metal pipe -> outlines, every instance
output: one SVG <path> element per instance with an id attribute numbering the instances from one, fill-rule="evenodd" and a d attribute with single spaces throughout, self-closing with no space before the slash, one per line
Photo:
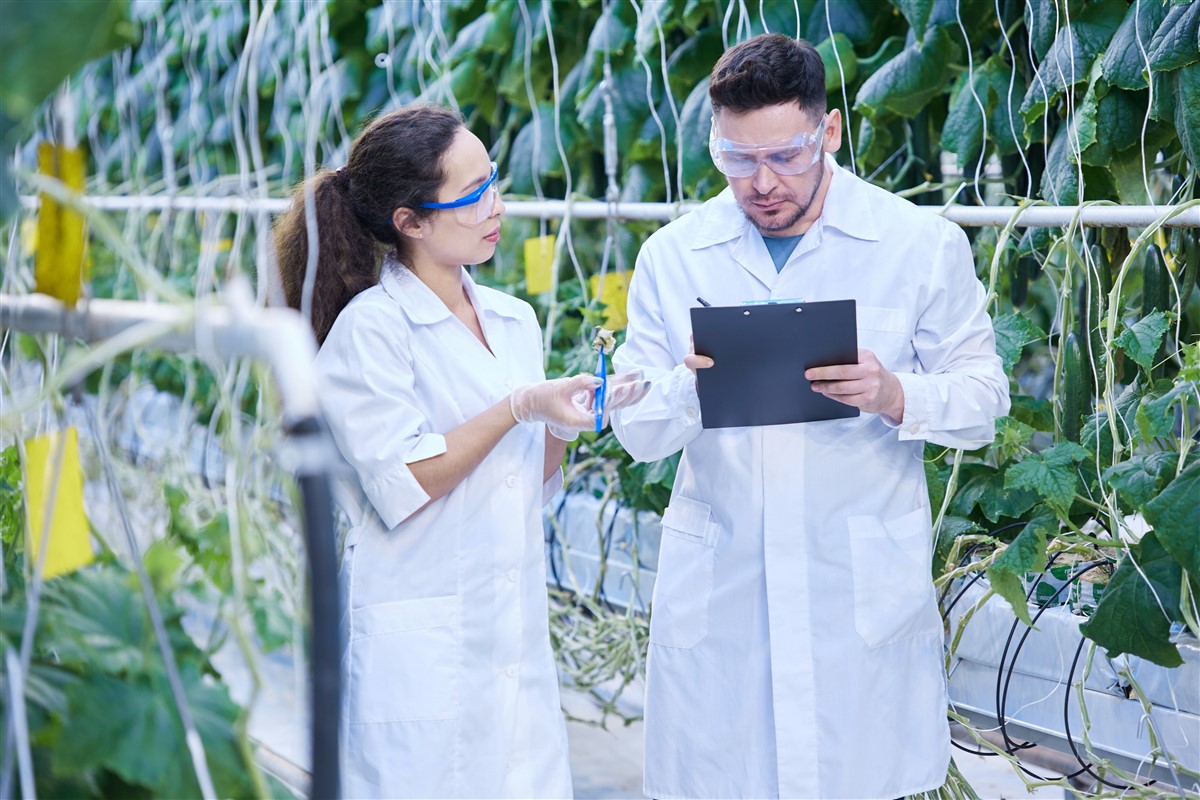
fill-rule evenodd
<path id="1" fill-rule="evenodd" d="M 506 215 L 516 218 L 554 219 L 569 215 L 575 219 L 606 219 L 611 211 L 622 221 L 669 221 L 699 206 L 699 202 L 665 203 L 610 203 L 593 200 L 566 201 L 562 200 L 506 200 Z M 1073 224 L 1089 227 L 1147 227 L 1179 206 L 1119 205 L 1091 205 L 1087 206 L 1031 206 L 1020 217 L 1016 227 L 1066 227 Z M 112 211 L 167 210 L 241 213 L 253 212 L 282 213 L 291 201 L 278 198 L 257 199 L 238 197 L 196 197 L 177 195 L 131 195 L 127 196 L 85 196 L 83 201 L 93 208 Z M 977 206 L 951 205 L 942 212 L 947 219 L 965 227 L 1004 227 L 1019 209 L 1012 206 Z M 1164 222 L 1164 227 L 1200 227 L 1200 208 L 1192 207 Z M 22 205 L 29 210 L 37 207 L 37 197 L 22 196 Z"/>
<path id="2" fill-rule="evenodd" d="M 140 324 L 159 324 L 169 329 L 153 340 L 156 347 L 177 352 L 213 353 L 220 357 L 249 356 L 270 363 L 278 385 L 285 421 L 289 423 L 319 415 L 314 364 L 316 348 L 311 328 L 299 314 L 291 309 L 273 308 L 237 312 L 226 306 L 202 306 L 198 308 L 160 303 L 102 299 L 85 300 L 73 309 L 52 298 L 42 294 L 18 295 L 0 294 L 0 327 L 35 333 L 60 333 L 92 342 L 110 338 Z"/>

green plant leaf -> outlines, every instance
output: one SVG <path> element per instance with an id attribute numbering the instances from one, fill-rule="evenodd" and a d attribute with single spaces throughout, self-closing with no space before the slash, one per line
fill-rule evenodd
<path id="1" fill-rule="evenodd" d="M 1090 619 L 1080 625 L 1080 630 L 1085 636 L 1106 649 L 1110 659 L 1127 652 L 1169 669 L 1183 663 L 1177 649 L 1169 640 L 1171 619 L 1179 606 L 1182 581 L 1181 566 L 1158 541 L 1155 533 L 1151 532 L 1130 548 L 1130 553 L 1122 561 L 1105 590 L 1100 603 Z"/>
<path id="2" fill-rule="evenodd" d="M 1110 85 L 1126 89 L 1139 89 L 1148 87 L 1145 71 L 1147 53 L 1155 33 L 1168 13 L 1169 6 L 1160 2 L 1138 2 L 1130 5 L 1120 26 L 1110 42 L 1102 61 L 1102 69 L 1105 79 Z"/>
<path id="3" fill-rule="evenodd" d="M 706 77 L 698 83 L 685 102 L 680 115 L 680 128 L 682 141 L 694 143 L 707 142 L 710 128 L 712 111 L 708 93 L 709 79 Z M 716 171 L 706 147 L 694 146 L 685 146 L 681 165 L 685 189 L 696 190 L 703 179 L 713 180 Z"/>
<path id="4" fill-rule="evenodd" d="M 1020 462 L 1009 467 L 1005 474 L 1005 488 L 1030 489 L 1045 499 L 1051 508 L 1065 517 L 1074 499 L 1078 478 L 1076 464 L 1090 457 L 1090 453 L 1079 445 L 1072 442 L 1061 442 L 1044 451 L 1027 455 Z"/>
<path id="5" fill-rule="evenodd" d="M 1189 573 L 1192 578 L 1200 580 L 1200 485 L 1200 461 L 1195 461 L 1171 481 L 1161 494 L 1146 504 L 1144 513 L 1147 521 L 1152 525 L 1160 543 Z"/>
<path id="6" fill-rule="evenodd" d="M 994 590 L 1008 601 L 1017 617 L 1032 628 L 1032 621 L 1021 579 L 1026 572 L 1040 573 L 1045 569 L 1047 558 L 1047 539 L 1058 531 L 1058 520 L 1052 513 L 1040 513 L 1031 519 L 1007 548 L 998 556 L 987 570 L 987 578 Z"/>
<path id="7" fill-rule="evenodd" d="M 140 36 L 137 26 L 130 20 L 128 0 L 59 0 L 49 3 L 38 0 L 4 0 L 3 24 L 0 28 L 0 72 L 5 77 L 0 83 L 0 111 L 13 121 L 26 121 L 65 78 L 85 63 L 114 49 L 136 43 Z"/>
<path id="8" fill-rule="evenodd" d="M 1200 170 L 1200 63 L 1194 63 L 1173 73 L 1174 83 L 1174 124 L 1181 145 L 1194 170 Z"/>
<path id="9" fill-rule="evenodd" d="M 979 498 L 978 505 L 984 516 L 992 523 L 998 523 L 1002 518 L 1019 519 L 1043 499 L 1036 491 L 1028 488 L 1014 488 L 1006 486 L 1006 479 L 1004 474 L 997 472 L 989 477 Z"/>
<path id="10" fill-rule="evenodd" d="M 1171 71 L 1200 61 L 1200 4 L 1190 2 L 1171 6 L 1167 15 L 1154 34 L 1148 49 L 1149 64 L 1152 71 Z"/>
<path id="11" fill-rule="evenodd" d="M 679 457 L 678 453 L 660 461 L 645 463 L 631 463 L 622 465 L 618 470 L 622 491 L 630 506 L 635 509 L 652 511 L 661 514 L 669 502 Z"/>
<path id="12" fill-rule="evenodd" d="M 1132 92 L 1119 89 L 1111 89 L 1098 101 L 1093 119 L 1102 121 L 1099 129 L 1094 131 L 1093 140 L 1082 152 L 1082 161 L 1086 164 L 1110 168 L 1112 161 L 1118 158 L 1118 153 L 1132 147 L 1138 143 L 1147 108 L 1148 92 Z M 1135 149 L 1130 152 L 1137 164 L 1137 183 L 1141 185 L 1140 157 Z"/>
<path id="13" fill-rule="evenodd" d="M 647 105 L 647 78 L 645 72 L 637 65 L 614 71 L 612 86 L 612 103 L 619 153 L 627 154 L 637 138 L 642 126 L 650 115 Z M 605 112 L 604 95 L 601 85 L 597 85 L 579 105 L 579 120 L 581 125 L 589 131 L 593 142 L 603 145 L 603 117 Z M 553 108 L 551 104 L 549 128 L 551 145 L 553 148 Z"/>
<path id="14" fill-rule="evenodd" d="M 1020 453 L 1031 440 L 1035 431 L 1033 427 L 1011 416 L 1007 416 L 996 419 L 996 434 L 992 447 L 993 451 L 999 453 L 1002 460 L 1008 461 Z"/>
<path id="15" fill-rule="evenodd" d="M 1059 28 L 1054 41 L 1039 65 L 1020 108 L 1030 125 L 1046 113 L 1048 103 L 1052 102 L 1067 88 L 1088 79 L 1093 60 L 1104 50 L 1120 25 L 1126 9 L 1119 3 L 1090 3 L 1078 16 L 1072 15 L 1070 25 Z"/>
<path id="16" fill-rule="evenodd" d="M 1097 141 L 1097 114 L 1101 98 L 1107 91 L 1107 86 L 1100 78 L 1100 60 L 1095 60 L 1092 65 L 1088 81 L 1088 88 L 1083 100 L 1079 102 L 1070 123 L 1073 131 L 1069 156 L 1071 163 L 1079 163 L 1075 149 L 1085 150 Z"/>
<path id="17" fill-rule="evenodd" d="M 957 49 L 944 29 L 936 28 L 926 39 L 923 45 L 912 43 L 868 78 L 857 94 L 855 108 L 876 118 L 887 112 L 911 118 L 923 109 L 931 99 L 943 91 L 950 78 L 949 63 Z"/>
<path id="18" fill-rule="evenodd" d="M 997 353 L 1001 356 L 1005 371 L 1010 373 L 1020 357 L 1026 345 L 1045 338 L 1046 334 L 1032 321 L 1017 312 L 1013 312 L 996 317 L 993 322 L 996 339 Z"/>
<path id="19" fill-rule="evenodd" d="M 1052 142 L 1048 152 L 1040 188 L 1044 199 L 1053 204 L 1060 205 L 1076 205 L 1079 201 L 1081 192 L 1078 165 L 1072 161 L 1071 126 L 1063 125 L 1059 129 Z"/>
<path id="20" fill-rule="evenodd" d="M 1193 396 L 1197 390 L 1196 383 L 1185 382 L 1172 386 L 1167 381 L 1160 381 L 1172 387 L 1160 394 L 1149 394 L 1143 398 L 1137 407 L 1135 419 L 1138 431 L 1143 441 L 1149 441 L 1157 437 L 1167 437 L 1172 434 L 1175 423 L 1175 407 L 1181 399 Z"/>
<path id="21" fill-rule="evenodd" d="M 1054 431 L 1053 404 L 1048 400 L 1043 400 L 1023 395 L 1012 396 L 1010 414 L 1014 418 L 1030 426 L 1037 431 L 1050 432 Z"/>
<path id="22" fill-rule="evenodd" d="M 121 679 L 95 673 L 72 685 L 68 692 L 71 725 L 60 736 L 51 756 L 54 771 L 62 776 L 97 767 L 109 769 L 131 784 L 142 786 L 161 797 L 195 797 L 199 791 L 176 708 L 164 675 Z M 181 670 L 185 694 L 204 747 L 210 772 L 220 796 L 247 796 L 253 793 L 246 768 L 234 744 L 231 730 L 239 710 L 230 700 L 224 686 L 204 682 L 196 670 Z"/>
<path id="23" fill-rule="evenodd" d="M 866 45 L 872 38 L 873 28 L 871 18 L 859 0 L 818 0 L 812 7 L 805 28 L 809 41 L 817 45 L 833 32 L 839 32 L 846 36 L 856 45 Z M 871 14 L 878 13 L 878 4 L 870 4 Z"/>
<path id="24" fill-rule="evenodd" d="M 924 35 L 934 4 L 934 0 L 892 0 L 892 4 L 902 12 L 918 42 L 923 41 Z"/>
<path id="25" fill-rule="evenodd" d="M 1044 59 L 1046 54 L 1055 40 L 1059 11 L 1054 0 L 1027 0 L 1023 10 L 1025 25 L 1033 51 L 1034 56 L 1040 61 Z"/>
<path id="26" fill-rule="evenodd" d="M 1135 415 L 1145 390 L 1138 380 L 1126 387 L 1118 397 L 1115 404 L 1116 426 L 1122 441 L 1128 445 L 1137 435 Z M 1107 410 L 1098 410 L 1086 419 L 1080 435 L 1081 443 L 1089 452 L 1099 453 L 1105 458 L 1111 452 L 1113 445 L 1109 416 Z"/>
<path id="27" fill-rule="evenodd" d="M 1129 502 L 1133 509 L 1141 509 L 1151 500 L 1158 496 L 1177 458 L 1172 452 L 1157 452 L 1146 455 L 1139 455 L 1113 465 L 1104 471 L 1103 480 L 1117 489 L 1118 493 Z"/>
<path id="28" fill-rule="evenodd" d="M 858 68 L 858 60 L 852 43 L 849 38 L 840 33 L 835 33 L 832 37 L 826 38 L 816 48 L 817 52 L 821 57 L 825 70 L 825 84 L 827 93 L 841 88 L 843 84 L 843 74 L 846 85 L 851 84 L 857 76 Z M 836 46 L 836 58 L 834 51 Z"/>
<path id="29" fill-rule="evenodd" d="M 1153 365 L 1153 360 L 1161 345 L 1168 326 L 1168 321 L 1164 312 L 1156 311 L 1128 327 L 1114 340 L 1114 344 L 1119 347 L 1142 368 L 1149 371 Z"/>

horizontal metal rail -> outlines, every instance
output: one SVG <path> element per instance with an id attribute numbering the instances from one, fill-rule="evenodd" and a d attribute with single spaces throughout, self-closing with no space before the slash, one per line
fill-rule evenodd
<path id="1" fill-rule="evenodd" d="M 606 219 L 611 215 L 623 221 L 669 221 L 697 207 L 698 202 L 668 203 L 613 203 L 590 200 L 505 200 L 506 215 L 516 218 L 559 219 L 569 215 L 574 219 Z M 85 196 L 83 201 L 93 208 L 111 211 L 188 211 L 218 213 L 282 213 L 290 201 L 284 198 L 250 198 L 231 196 L 155 195 L 107 195 Z M 1096 205 L 1082 206 L 1030 206 L 1021 214 L 1015 225 L 1019 227 L 1147 227 L 1179 207 L 1178 206 L 1126 205 Z M 946 218 L 964 227 L 1006 227 L 1019 210 L 1016 206 L 978 206 L 950 205 L 940 211 Z M 1193 207 L 1180 212 L 1163 223 L 1165 227 L 1200 227 L 1200 208 Z M 32 196 L 22 196 L 22 204 L 29 209 L 36 208 L 38 200 Z"/>

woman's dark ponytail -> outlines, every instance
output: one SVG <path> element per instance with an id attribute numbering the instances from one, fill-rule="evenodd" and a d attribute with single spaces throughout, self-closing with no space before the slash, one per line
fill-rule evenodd
<path id="1" fill-rule="evenodd" d="M 311 193 L 318 247 L 311 300 L 311 322 L 319 345 L 323 343 L 338 315 L 356 295 L 377 283 L 382 250 L 392 248 L 403 261 L 407 244 L 391 221 L 396 208 L 411 208 L 419 219 L 434 213 L 418 206 L 435 198 L 444 178 L 443 157 L 463 123 L 457 112 L 438 106 L 417 105 L 399 109 L 375 120 L 355 139 L 346 167 L 320 172 L 295 189 L 289 209 L 274 223 L 274 241 L 282 286 L 288 306 L 301 310 L 309 255 L 307 204 Z"/>
<path id="2" fill-rule="evenodd" d="M 311 322 L 319 344 L 323 342 L 339 313 L 359 293 L 372 286 L 378 279 L 379 249 L 374 238 L 358 220 L 348 199 L 346 173 L 342 170 L 321 172 L 294 190 L 291 206 L 275 223 L 274 234 L 276 251 L 285 298 L 290 307 L 300 310 L 309 263 L 309 246 L 307 206 L 309 192 L 312 198 L 317 233 L 318 251 L 311 300 Z"/>

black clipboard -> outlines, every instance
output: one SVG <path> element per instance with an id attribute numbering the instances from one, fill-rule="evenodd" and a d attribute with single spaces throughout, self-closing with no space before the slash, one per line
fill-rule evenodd
<path id="1" fill-rule="evenodd" d="M 712 306 L 691 308 L 694 349 L 697 354 L 714 358 L 714 367 L 696 371 L 703 428 L 714 428 L 773 425 L 857 417 L 860 410 L 813 392 L 809 381 L 804 378 L 806 368 L 857 363 L 856 303 L 853 299 L 807 303 L 792 302 L 720 307 Z"/>

